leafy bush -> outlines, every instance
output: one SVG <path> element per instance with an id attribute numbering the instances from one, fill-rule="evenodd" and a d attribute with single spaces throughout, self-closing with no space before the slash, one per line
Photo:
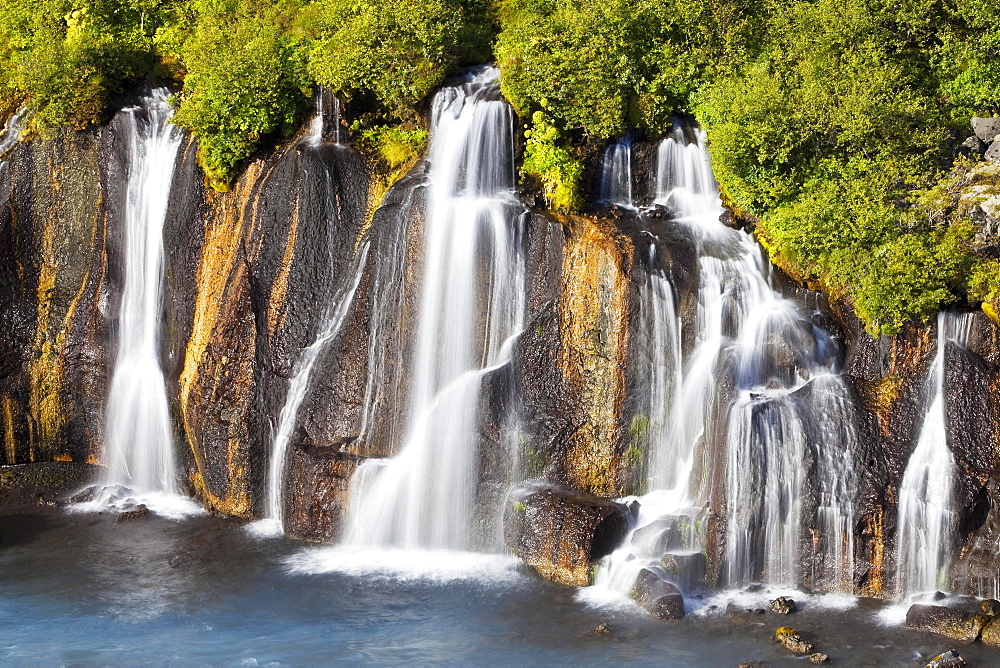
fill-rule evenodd
<path id="1" fill-rule="evenodd" d="M 196 19 L 186 38 L 169 35 L 174 45 L 179 43 L 180 57 L 187 71 L 174 122 L 193 131 L 199 140 L 199 161 L 213 186 L 224 190 L 235 172 L 237 164 L 256 150 L 262 138 L 273 133 L 288 135 L 295 130 L 298 111 L 305 106 L 306 99 L 303 90 L 309 88 L 304 76 L 304 63 L 294 41 L 282 27 L 283 12 L 295 6 L 272 5 L 264 0 L 233 0 L 226 2 L 201 1 L 195 4 Z"/>
<path id="2" fill-rule="evenodd" d="M 549 207 L 554 210 L 562 212 L 572 212 L 581 206 L 580 181 L 583 171 L 583 166 L 562 143 L 559 131 L 542 110 L 533 113 L 531 128 L 525 131 L 526 143 L 523 164 L 521 170 L 523 176 L 536 179 L 541 186 Z"/>

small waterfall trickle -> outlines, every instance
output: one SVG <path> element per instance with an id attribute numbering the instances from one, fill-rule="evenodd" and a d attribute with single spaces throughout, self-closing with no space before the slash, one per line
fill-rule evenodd
<path id="1" fill-rule="evenodd" d="M 949 341 L 962 346 L 967 345 L 973 321 L 971 315 L 941 310 L 937 319 L 937 350 L 926 381 L 926 394 L 929 400 L 917 443 L 905 470 L 899 492 L 897 554 L 897 587 L 899 595 L 931 591 L 945 585 L 946 573 L 951 558 L 950 541 L 955 523 L 953 482 L 956 474 L 955 460 L 946 439 L 945 376 L 946 347 Z"/>
<path id="2" fill-rule="evenodd" d="M 303 350 L 296 364 L 295 372 L 290 381 L 273 440 L 267 478 L 266 514 L 263 521 L 253 530 L 259 534 L 278 534 L 283 532 L 284 512 L 284 493 L 288 447 L 296 425 L 299 409 L 307 393 L 315 364 L 320 354 L 341 330 L 354 300 L 354 296 L 361 282 L 370 246 L 366 239 L 356 254 L 353 264 L 351 282 L 336 291 L 326 309 L 319 332 L 314 342 Z"/>
<path id="3" fill-rule="evenodd" d="M 691 345 L 682 347 L 672 310 L 657 314 L 642 291 L 640 329 L 666 353 L 652 356 L 646 384 L 650 405 L 649 473 L 635 529 L 622 547 L 602 563 L 596 584 L 627 593 L 639 569 L 659 561 L 667 545 L 673 554 L 705 550 L 704 518 L 716 478 L 722 486 L 724 518 L 723 580 L 733 586 L 759 579 L 778 584 L 798 584 L 803 576 L 801 565 L 807 556 L 819 564 L 811 575 L 833 589 L 851 591 L 853 508 L 856 485 L 851 471 L 857 444 L 851 395 L 838 374 L 841 354 L 828 333 L 812 323 L 804 308 L 780 295 L 770 284 L 770 264 L 750 234 L 726 227 L 719 221 L 723 210 L 700 130 L 678 130 L 660 143 L 654 204 L 668 209 L 679 228 L 688 231 L 696 246 L 698 257 L 696 320 Z M 804 526 L 815 511 L 814 524 L 822 528 L 810 556 L 803 543 Z M 721 480 L 712 473 L 714 453 L 724 446 L 725 463 Z M 807 486 L 814 470 L 819 499 L 813 508 L 808 502 Z M 668 415 L 663 428 L 654 427 L 655 404 Z"/>
<path id="4" fill-rule="evenodd" d="M 477 476 L 477 423 L 480 387 L 486 374 L 508 362 L 512 337 L 523 327 L 523 258 L 520 246 L 524 210 L 514 196 L 513 113 L 499 95 L 497 70 L 486 67 L 471 75 L 463 84 L 440 89 L 433 100 L 421 290 L 406 432 L 400 452 L 393 458 L 365 461 L 351 480 L 346 543 L 356 546 L 434 549 L 467 549 L 475 546 L 474 511 Z"/>
<path id="5" fill-rule="evenodd" d="M 320 86 L 315 89 L 314 102 L 315 111 L 309 125 L 309 133 L 307 141 L 314 146 L 327 141 L 340 145 L 341 141 L 340 134 L 340 100 L 325 87 Z"/>
<path id="6" fill-rule="evenodd" d="M 181 131 L 170 123 L 171 109 L 167 101 L 167 90 L 159 88 L 143 99 L 141 106 L 124 110 L 129 151 L 128 176 L 125 209 L 124 286 L 119 318 L 118 349 L 107 407 L 106 445 L 107 483 L 124 485 L 138 493 L 160 492 L 175 493 L 177 488 L 171 424 L 163 375 L 159 360 L 160 317 L 162 312 L 163 252 L 162 231 L 167 209 L 174 167 L 182 138 Z"/>
<path id="7" fill-rule="evenodd" d="M 601 167 L 601 175 L 598 192 L 598 201 L 603 203 L 614 204 L 625 207 L 632 207 L 634 202 L 632 182 L 632 143 L 629 137 L 625 136 L 610 144 L 604 151 Z"/>
<path id="8" fill-rule="evenodd" d="M 11 116 L 0 134 L 0 159 L 14 146 L 19 139 L 21 132 L 21 125 L 27 114 L 27 107 L 19 110 Z"/>

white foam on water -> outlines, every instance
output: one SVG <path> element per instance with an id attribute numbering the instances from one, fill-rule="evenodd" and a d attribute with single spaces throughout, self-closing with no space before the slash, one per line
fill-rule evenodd
<path id="1" fill-rule="evenodd" d="M 137 493 L 120 486 L 107 486 L 98 492 L 93 500 L 71 504 L 66 507 L 67 512 L 78 513 L 123 512 L 134 509 L 139 505 L 144 505 L 151 513 L 170 520 L 181 520 L 194 516 L 204 515 L 208 513 L 195 499 L 170 492 L 151 492 Z"/>
<path id="2" fill-rule="evenodd" d="M 904 604 L 897 604 L 889 605 L 880 610 L 875 616 L 875 621 L 882 626 L 903 626 L 905 623 L 906 614 L 910 606 L 907 602 Z"/>
<path id="3" fill-rule="evenodd" d="M 386 580 L 430 582 L 438 584 L 465 581 L 474 581 L 492 584 L 512 584 L 528 579 L 520 570 L 520 561 L 513 556 L 453 551 L 432 551 L 359 548 L 346 546 L 309 549 L 286 558 L 283 563 L 289 573 L 304 575 L 337 574 Z"/>
<path id="4" fill-rule="evenodd" d="M 280 537 L 284 535 L 281 520 L 275 519 L 263 519 L 247 524 L 244 528 L 245 532 L 254 537 L 263 539 Z"/>

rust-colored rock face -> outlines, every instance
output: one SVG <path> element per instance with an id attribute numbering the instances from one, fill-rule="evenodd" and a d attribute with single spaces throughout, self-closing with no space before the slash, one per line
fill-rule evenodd
<path id="1" fill-rule="evenodd" d="M 54 460 L 98 461 L 102 453 L 102 414 L 106 383 L 104 340 L 109 336 L 107 239 L 111 217 L 105 208 L 106 186 L 101 166 L 118 167 L 108 132 L 94 131 L 16 147 L 5 170 L 10 180 L 0 193 L 5 195 L 0 213 L 0 344 L 0 420 L 2 424 L 3 456 L 7 464 Z"/>
<path id="2" fill-rule="evenodd" d="M 559 369 L 567 386 L 578 400 L 582 421 L 568 438 L 564 463 L 565 478 L 575 487 L 601 496 L 617 496 L 623 492 L 621 469 L 627 426 L 623 423 L 625 396 L 631 289 L 630 276 L 633 261 L 631 240 L 619 233 L 608 222 L 583 218 L 562 218 L 561 222 L 569 232 L 563 258 L 563 282 L 559 315 L 560 350 Z"/>
<path id="3" fill-rule="evenodd" d="M 341 538 L 344 528 L 343 523 L 349 502 L 349 482 L 363 458 L 341 452 L 338 447 L 307 446 L 293 446 L 289 454 L 288 467 L 288 486 L 285 499 L 285 531 L 291 537 L 315 541 L 328 542 Z"/>
<path id="4" fill-rule="evenodd" d="M 510 491 L 504 513 L 504 535 L 507 545 L 523 560 L 545 578 L 562 584 L 584 586 L 592 583 L 593 563 L 613 551 L 624 538 L 628 529 L 628 518 L 625 506 L 611 500 L 549 484 L 535 482 L 521 484 Z"/>

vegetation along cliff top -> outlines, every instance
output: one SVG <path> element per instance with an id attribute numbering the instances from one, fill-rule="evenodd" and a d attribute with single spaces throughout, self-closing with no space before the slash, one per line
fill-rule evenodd
<path id="1" fill-rule="evenodd" d="M 314 86 L 324 85 L 348 104 L 353 141 L 391 169 L 407 164 L 420 152 L 427 135 L 421 104 L 446 77 L 471 64 L 494 61 L 502 72 L 502 91 L 526 124 L 522 178 L 543 191 L 552 210 L 572 210 L 582 206 L 583 157 L 628 129 L 654 138 L 669 130 L 674 114 L 692 114 L 706 131 L 716 174 L 728 205 L 754 227 L 772 258 L 791 275 L 850 301 L 872 333 L 892 332 L 911 317 L 926 318 L 944 304 L 965 300 L 982 304 L 994 318 L 1000 308 L 1000 268 L 992 200 L 1000 191 L 997 163 L 983 162 L 982 149 L 961 142 L 971 135 L 970 118 L 1000 116 L 1000 0 L 567 0 L 35 0 L 0 0 L 0 114 L 29 105 L 29 133 L 43 137 L 105 120 L 116 96 L 126 94 L 151 73 L 176 83 L 176 122 L 198 137 L 200 162 L 213 186 L 224 190 L 244 159 L 290 135 L 306 116 Z"/>

